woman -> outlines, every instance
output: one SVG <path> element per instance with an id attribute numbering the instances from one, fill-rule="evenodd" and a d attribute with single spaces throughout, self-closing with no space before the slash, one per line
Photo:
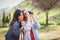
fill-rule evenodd
<path id="1" fill-rule="evenodd" d="M 21 26 L 21 22 L 23 19 L 22 11 L 18 9 L 17 9 L 14 14 L 13 16 L 13 20 L 11 21 L 9 30 L 8 31 L 5 36 L 5 40 L 19 40 L 19 35 L 22 30 L 23 32 L 23 28 L 25 28 Z"/>
<path id="2" fill-rule="evenodd" d="M 30 21 L 30 24 L 28 24 L 28 26 L 27 26 L 29 28 L 30 27 L 29 33 L 28 32 L 29 36 L 28 37 L 30 37 L 30 39 L 29 40 L 40 40 L 39 36 L 38 36 L 38 33 L 36 29 L 40 28 L 40 24 L 36 21 L 34 14 L 31 12 L 28 11 L 27 13 L 24 9 L 23 14 L 24 14 L 24 19 L 26 23 L 26 18 L 27 18 L 27 15 L 29 16 L 29 21 Z M 32 17 L 31 19 L 30 16 Z M 30 15 L 28 15 L 29 13 Z M 26 39 L 26 38 L 25 39 Z M 28 40 L 28 39 L 27 40 Z"/>
<path id="3" fill-rule="evenodd" d="M 39 36 L 38 35 L 37 29 L 39 29 L 41 27 L 39 23 L 37 21 L 35 17 L 33 12 L 32 11 L 28 11 L 30 15 L 31 19 L 30 17 L 31 28 L 30 32 L 31 40 L 40 40 Z"/>
<path id="4" fill-rule="evenodd" d="M 24 16 L 22 24 L 24 24 L 24 40 L 31 40 L 30 33 L 31 28 L 30 21 L 30 16 L 28 12 L 29 11 L 24 11 L 23 9 L 22 13 L 23 11 L 23 18 Z"/>

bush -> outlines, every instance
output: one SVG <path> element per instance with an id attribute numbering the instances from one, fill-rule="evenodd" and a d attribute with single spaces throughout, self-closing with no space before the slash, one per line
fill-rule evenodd
<path id="1" fill-rule="evenodd" d="M 39 23 L 42 25 L 45 25 L 46 23 L 46 21 L 44 21 Z M 54 25 L 54 22 L 49 22 L 48 25 Z"/>
<path id="2" fill-rule="evenodd" d="M 50 22 L 52 23 L 47 23 L 50 25 L 54 25 L 54 23 Z"/>
<path id="3" fill-rule="evenodd" d="M 46 23 L 44 20 L 43 22 L 38 22 L 42 25 L 45 25 Z"/>
<path id="4" fill-rule="evenodd" d="M 60 23 L 57 23 L 57 25 L 60 25 Z"/>

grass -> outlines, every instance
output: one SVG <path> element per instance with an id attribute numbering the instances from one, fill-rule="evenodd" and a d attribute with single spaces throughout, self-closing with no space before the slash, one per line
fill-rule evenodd
<path id="1" fill-rule="evenodd" d="M 4 34 L 8 31 L 8 27 L 6 28 L 0 28 L 0 34 Z"/>
<path id="2" fill-rule="evenodd" d="M 59 30 L 60 29 L 60 25 L 48 25 L 50 26 L 44 27 L 43 26 L 37 31 L 42 32 L 51 32 L 49 31 Z"/>
<path id="3" fill-rule="evenodd" d="M 0 28 L 0 40 L 5 40 L 5 35 L 8 30 L 8 26 L 7 28 Z"/>
<path id="4" fill-rule="evenodd" d="M 60 25 L 50 25 L 47 27 L 42 26 L 38 31 L 41 32 L 47 32 L 55 30 L 60 29 Z M 8 27 L 4 28 L 0 28 L 0 34 L 4 34 L 8 31 Z"/>
<path id="5" fill-rule="evenodd" d="M 38 31 L 40 36 L 42 32 L 44 36 L 45 34 L 45 37 L 42 37 L 41 35 L 41 40 L 50 40 L 55 39 L 55 36 L 51 36 L 54 34 L 53 33 L 49 34 L 51 33 L 48 33 L 56 30 L 60 30 L 60 25 L 49 25 L 48 27 L 44 27 L 42 26 Z M 7 28 L 0 28 L 0 40 L 4 40 L 4 36 L 8 30 L 8 26 Z M 56 37 L 56 40 L 60 34 L 57 33 L 53 35 L 58 35 Z M 46 35 L 47 32 L 48 35 Z"/>

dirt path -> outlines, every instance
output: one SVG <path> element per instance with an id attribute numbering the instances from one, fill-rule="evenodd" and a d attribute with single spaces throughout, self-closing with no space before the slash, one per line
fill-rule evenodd
<path id="1" fill-rule="evenodd" d="M 39 33 L 39 35 L 41 40 L 60 40 L 60 30 L 54 30 L 56 31 L 52 31 L 45 33 L 41 32 L 43 33 Z M 4 40 L 4 35 L 0 35 L 0 40 Z"/>
<path id="2" fill-rule="evenodd" d="M 54 30 L 56 31 L 51 31 L 47 33 L 39 33 L 41 40 L 60 40 L 60 30 Z"/>
<path id="3" fill-rule="evenodd" d="M 5 38 L 3 37 L 5 36 L 0 34 L 0 40 L 4 40 Z"/>

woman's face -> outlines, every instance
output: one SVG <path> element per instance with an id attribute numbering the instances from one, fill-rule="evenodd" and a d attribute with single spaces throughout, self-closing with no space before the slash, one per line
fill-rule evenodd
<path id="1" fill-rule="evenodd" d="M 23 20 L 23 15 L 22 12 L 18 18 L 18 20 L 21 20 L 19 21 Z"/>
<path id="2" fill-rule="evenodd" d="M 28 11 L 24 11 L 24 15 L 27 19 L 27 14 L 29 14 Z"/>

